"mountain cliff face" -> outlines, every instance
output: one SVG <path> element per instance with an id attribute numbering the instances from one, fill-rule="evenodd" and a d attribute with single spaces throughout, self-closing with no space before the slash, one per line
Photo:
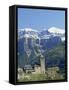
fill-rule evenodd
<path id="1" fill-rule="evenodd" d="M 35 30 L 30 28 L 26 28 L 19 30 L 18 31 L 18 39 L 25 38 L 23 37 L 28 38 L 41 39 L 48 39 L 52 37 L 56 37 L 56 36 L 61 38 L 61 40 L 64 40 L 62 38 L 65 37 L 65 30 L 54 27 L 52 27 L 47 30 L 41 30 L 43 31 Z"/>
<path id="2" fill-rule="evenodd" d="M 25 47 L 23 46 L 25 46 L 30 49 L 33 49 L 34 45 L 38 44 L 38 45 L 42 47 L 42 49 L 51 48 L 59 44 L 59 43 L 64 41 L 65 39 L 65 34 L 64 30 L 53 27 L 47 30 L 41 31 L 40 31 L 29 28 L 25 28 L 18 31 L 18 51 L 20 54 L 24 51 Z"/>
<path id="3" fill-rule="evenodd" d="M 40 31 L 29 28 L 25 28 L 20 30 L 18 30 L 18 58 L 19 56 L 18 62 L 20 67 L 23 67 L 23 65 L 27 64 L 31 63 L 30 64 L 34 65 L 36 63 L 40 64 L 39 63 L 39 57 L 38 57 L 40 53 L 44 55 L 45 55 L 46 62 L 47 66 L 58 65 L 56 64 L 60 65 L 61 63 L 59 62 L 64 62 L 64 47 L 65 45 L 63 44 L 65 40 L 65 34 L 64 30 L 57 28 L 53 27 L 47 30 L 41 31 Z"/>

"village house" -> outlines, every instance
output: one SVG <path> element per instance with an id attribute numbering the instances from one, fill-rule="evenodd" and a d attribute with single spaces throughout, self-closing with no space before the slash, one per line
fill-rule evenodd
<path id="1" fill-rule="evenodd" d="M 33 74 L 41 74 L 41 69 L 40 65 L 34 65 L 34 72 L 31 73 Z"/>
<path id="2" fill-rule="evenodd" d="M 30 73 L 34 71 L 33 67 L 29 64 L 27 65 L 25 65 L 23 69 L 25 73 Z"/>

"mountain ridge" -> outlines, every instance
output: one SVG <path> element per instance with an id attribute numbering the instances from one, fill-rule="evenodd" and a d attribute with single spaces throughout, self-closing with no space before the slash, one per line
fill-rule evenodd
<path id="1" fill-rule="evenodd" d="M 47 30 L 40 31 L 30 28 L 25 28 L 18 31 L 18 39 L 25 37 L 28 38 L 41 39 L 48 39 L 52 37 L 56 37 L 56 36 L 60 37 L 63 42 L 65 39 L 65 31 L 62 29 L 54 27 L 52 27 Z"/>

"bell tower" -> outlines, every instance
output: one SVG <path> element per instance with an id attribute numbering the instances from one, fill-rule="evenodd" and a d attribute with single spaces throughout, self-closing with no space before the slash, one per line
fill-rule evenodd
<path id="1" fill-rule="evenodd" d="M 41 73 L 45 74 L 45 59 L 43 55 L 41 53 L 40 57 L 40 61 L 41 69 Z"/>

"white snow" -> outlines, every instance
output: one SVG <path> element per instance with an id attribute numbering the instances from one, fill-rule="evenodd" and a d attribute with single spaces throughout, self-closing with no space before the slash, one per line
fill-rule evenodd
<path id="1" fill-rule="evenodd" d="M 51 35 L 45 35 L 40 38 L 44 39 L 50 39 Z"/>
<path id="2" fill-rule="evenodd" d="M 26 31 L 24 32 L 35 31 L 36 33 L 37 30 L 30 28 L 24 28 L 19 30 L 20 31 Z"/>
<path id="3" fill-rule="evenodd" d="M 50 27 L 52 28 L 48 29 L 49 32 L 55 34 L 64 34 L 65 32 L 65 30 L 63 29 L 58 28 L 54 27 Z"/>
<path id="4" fill-rule="evenodd" d="M 64 41 L 65 41 L 65 37 L 61 37 L 61 40 Z"/>
<path id="5" fill-rule="evenodd" d="M 35 35 L 27 34 L 26 34 L 22 37 L 29 38 L 39 39 L 38 35 L 33 34 Z"/>
<path id="6" fill-rule="evenodd" d="M 23 37 L 28 38 L 39 39 L 43 38 L 41 39 L 50 39 L 52 37 L 50 36 L 56 37 L 56 36 L 60 37 L 63 42 L 65 39 L 65 31 L 66 30 L 62 29 L 56 27 L 52 27 L 48 29 L 49 34 L 44 34 L 46 35 L 39 36 L 39 33 L 42 33 L 40 31 L 30 28 L 25 28 L 18 30 L 18 33 L 21 33 L 21 37 L 20 35 L 18 39 L 23 38 Z M 22 33 L 25 31 L 26 32 L 23 36 Z"/>

